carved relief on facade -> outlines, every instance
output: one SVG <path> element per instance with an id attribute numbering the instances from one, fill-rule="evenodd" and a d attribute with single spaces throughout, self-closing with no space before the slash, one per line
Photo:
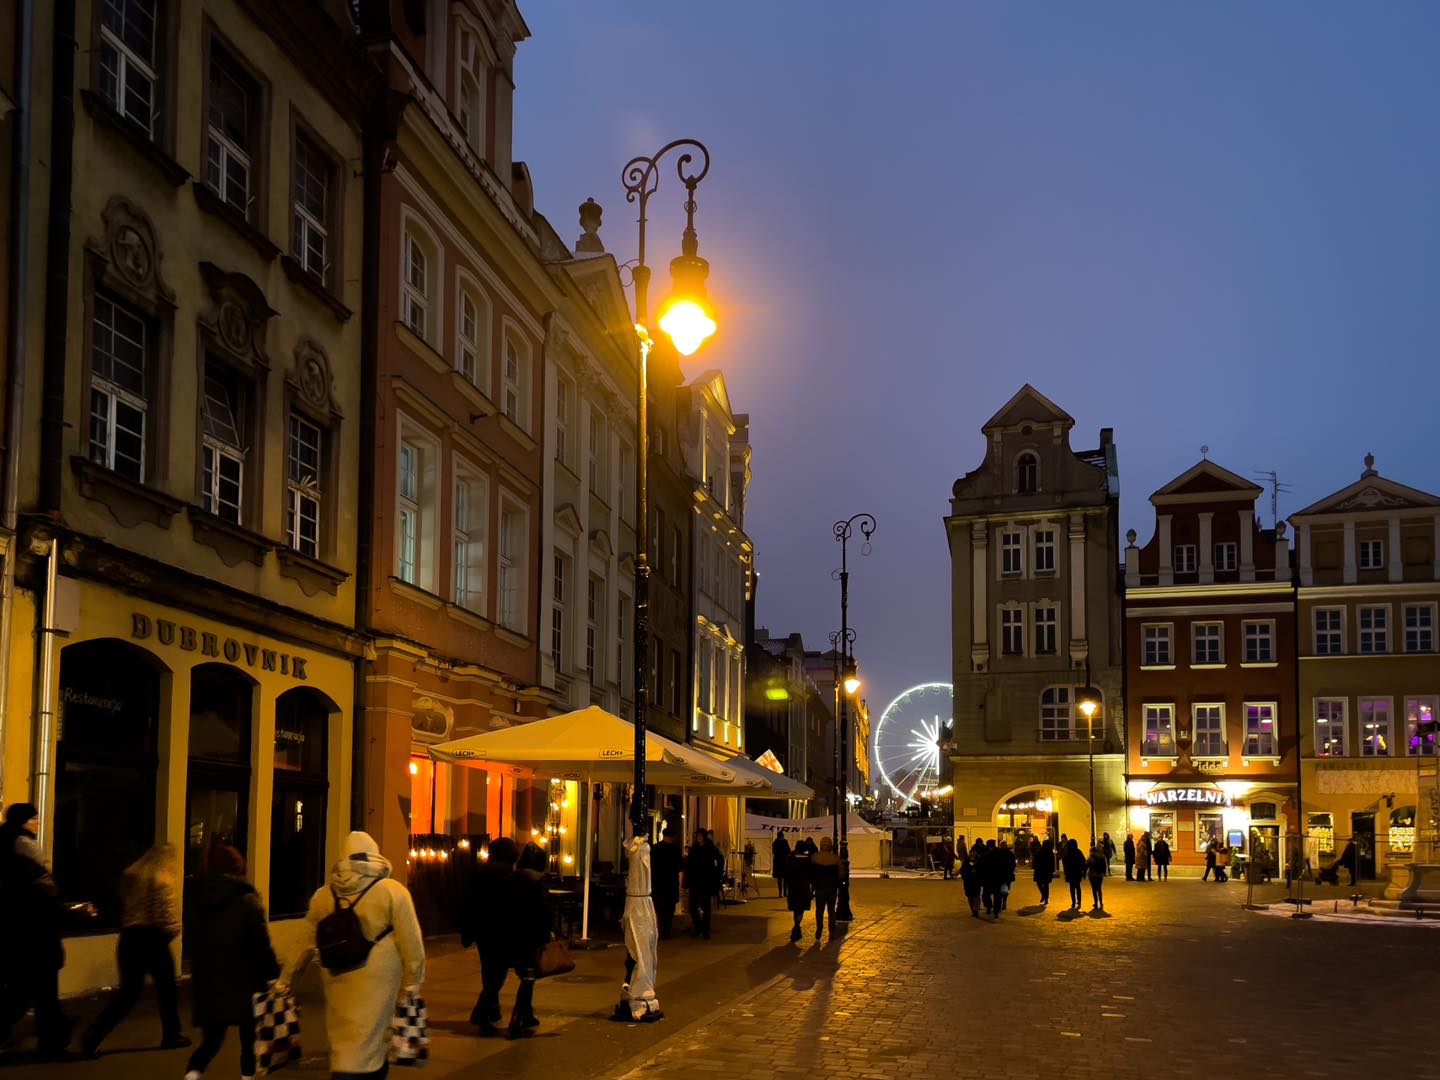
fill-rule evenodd
<path id="1" fill-rule="evenodd" d="M 102 265 L 102 275 L 109 284 L 118 286 L 152 305 L 162 304 L 174 307 L 175 293 L 164 280 L 161 270 L 161 256 L 154 224 L 143 210 L 125 196 L 114 195 L 101 213 L 102 234 L 87 241 L 87 249 Z"/>
<path id="2" fill-rule="evenodd" d="M 202 262 L 199 268 L 209 293 L 199 318 L 200 325 L 209 331 L 212 345 L 218 346 L 246 365 L 268 367 L 268 359 L 265 348 L 265 332 L 269 319 L 277 314 L 267 303 L 263 293 L 253 280 L 243 274 L 226 271 L 210 262 Z"/>

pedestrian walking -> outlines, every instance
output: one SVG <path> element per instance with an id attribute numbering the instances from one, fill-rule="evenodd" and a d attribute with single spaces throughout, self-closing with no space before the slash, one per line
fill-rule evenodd
<path id="1" fill-rule="evenodd" d="M 42 1061 L 66 1060 L 72 1027 L 59 1002 L 58 977 L 65 958 L 62 936 L 67 913 L 37 841 L 39 818 L 36 806 L 19 802 L 6 809 L 4 825 L 0 827 L 0 960 L 4 974 L 3 992 L 0 996 L 0 1041 L 8 1042 L 14 1025 L 33 1007 L 38 1055 Z"/>
<path id="2" fill-rule="evenodd" d="M 1125 865 L 1125 880 L 1130 881 L 1135 880 L 1134 874 L 1136 862 L 1136 845 L 1133 837 L 1128 832 L 1123 843 L 1123 853 Z"/>
<path id="3" fill-rule="evenodd" d="M 1087 861 L 1085 855 L 1080 852 L 1078 842 L 1072 839 L 1068 841 L 1068 845 L 1062 860 L 1062 866 L 1066 882 L 1069 887 L 1070 901 L 1070 911 L 1079 910 L 1081 906 L 1081 884 L 1087 872 Z"/>
<path id="4" fill-rule="evenodd" d="M 540 1022 L 533 1009 L 534 986 L 537 980 L 536 956 L 550 939 L 552 923 L 544 877 L 548 862 L 547 853 L 535 843 L 527 843 L 520 853 L 514 870 L 507 880 L 507 926 L 511 935 L 511 967 L 520 982 L 507 1030 L 508 1037 L 513 1040 L 531 1035 Z"/>
<path id="5" fill-rule="evenodd" d="M 1032 856 L 1032 868 L 1033 878 L 1039 893 L 1041 906 L 1048 906 L 1049 890 L 1055 874 L 1055 855 L 1051 840 L 1047 839 L 1038 848 Z"/>
<path id="6" fill-rule="evenodd" d="M 117 946 L 117 964 L 121 983 L 103 1010 L 81 1037 L 80 1045 L 84 1057 L 98 1058 L 100 1044 L 139 1001 L 147 975 L 155 982 L 161 1026 L 161 1050 L 190 1046 L 190 1039 L 181 1033 L 171 942 L 180 934 L 182 926 L 179 893 L 178 853 L 174 845 L 162 842 L 153 846 L 122 873 L 119 890 L 122 904 L 122 923 Z"/>
<path id="7" fill-rule="evenodd" d="M 1106 868 L 1105 858 L 1100 848 L 1098 845 L 1091 847 L 1087 863 L 1088 878 L 1092 894 L 1092 911 L 1103 911 L 1103 886 Z"/>
<path id="8" fill-rule="evenodd" d="M 1102 840 L 1102 853 L 1106 861 L 1106 875 L 1109 876 L 1110 872 L 1110 865 L 1117 851 L 1115 843 L 1108 832 L 1104 832 Z"/>
<path id="9" fill-rule="evenodd" d="M 1000 882 L 998 892 L 1000 910 L 1005 910 L 1008 905 L 1008 897 L 1016 877 L 1016 857 L 1006 841 L 1000 841 L 997 850 L 1000 863 L 999 876 Z"/>
<path id="10" fill-rule="evenodd" d="M 978 860 L 983 849 L 977 840 L 975 847 L 969 852 L 963 853 L 959 863 L 959 869 L 964 891 L 972 917 L 978 918 L 980 907 L 980 900 L 982 888 Z"/>
<path id="11" fill-rule="evenodd" d="M 786 864 L 786 887 L 787 905 L 793 917 L 793 926 L 790 938 L 791 942 L 799 942 L 802 932 L 801 927 L 804 914 L 809 911 L 812 897 L 811 858 L 807 848 L 802 846 L 806 841 L 800 841 L 796 846 Z"/>
<path id="12" fill-rule="evenodd" d="M 1217 881 L 1225 884 L 1229 880 L 1234 861 L 1234 855 L 1235 849 L 1226 843 L 1222 843 L 1217 853 Z"/>
<path id="13" fill-rule="evenodd" d="M 1168 867 L 1171 861 L 1171 850 L 1168 842 L 1163 837 L 1155 843 L 1153 852 L 1156 880 L 1168 880 Z"/>
<path id="14" fill-rule="evenodd" d="M 410 892 L 392 877 L 392 867 L 369 834 L 355 830 L 347 835 L 341 858 L 333 865 L 328 880 L 313 895 L 301 927 L 300 950 L 287 966 L 273 992 L 287 994 L 315 952 L 319 952 L 325 1001 L 325 1026 L 330 1048 L 330 1066 L 334 1080 L 380 1079 L 386 1075 L 389 1035 L 398 998 L 418 994 L 424 976 L 425 956 L 423 939 Z"/>
<path id="15" fill-rule="evenodd" d="M 788 840 L 780 828 L 776 826 L 774 838 L 772 842 L 772 872 L 777 884 L 777 896 L 783 898 L 786 893 L 786 865 L 791 853 L 791 848 Z"/>
<path id="16" fill-rule="evenodd" d="M 834 932 L 834 922 L 840 879 L 840 860 L 834 849 L 832 837 L 825 836 L 820 839 L 819 851 L 811 858 L 811 876 L 815 897 L 816 925 L 816 939 L 819 940 L 823 933 L 827 912 L 832 936 Z"/>
<path id="17" fill-rule="evenodd" d="M 1212 838 L 1207 843 L 1205 854 L 1205 867 L 1202 877 L 1202 881 L 1208 879 L 1213 872 L 1217 875 L 1216 880 L 1218 880 L 1217 855 L 1217 841 Z"/>
<path id="18" fill-rule="evenodd" d="M 713 898 L 718 887 L 714 860 L 710 849 L 707 845 L 705 831 L 701 829 L 696 831 L 692 844 L 686 856 L 684 872 L 684 886 L 688 895 L 688 904 L 691 923 L 690 937 L 710 938 Z"/>
<path id="19" fill-rule="evenodd" d="M 217 843 L 207 852 L 206 871 L 189 882 L 185 892 L 184 931 L 185 950 L 190 962 L 195 1025 L 201 1029 L 202 1039 L 190 1057 L 184 1080 L 198 1080 L 222 1047 L 230 1028 L 236 1028 L 240 1043 L 239 1056 L 241 1077 L 254 1078 L 256 1071 L 253 995 L 264 991 L 280 970 L 271 944 L 263 904 L 254 886 L 244 879 L 244 857 L 233 846 Z"/>
<path id="20" fill-rule="evenodd" d="M 1348 885 L 1352 887 L 1356 886 L 1358 875 L 1358 849 L 1354 838 L 1348 840 L 1337 864 L 1348 871 L 1349 877 Z"/>
<path id="21" fill-rule="evenodd" d="M 669 939 L 672 934 L 674 916 L 681 892 L 680 881 L 684 866 L 684 854 L 681 849 L 679 833 L 671 826 L 665 826 L 661 842 L 651 849 L 652 884 L 651 888 L 660 939 Z"/>
<path id="22" fill-rule="evenodd" d="M 470 1023 L 487 1036 L 498 1035 L 501 1012 L 499 997 L 510 968 L 510 933 L 507 916 L 507 881 L 519 856 L 519 847 L 512 838 L 501 837 L 492 841 L 485 850 L 487 857 L 477 863 L 467 883 L 459 929 L 463 947 L 475 944 L 480 962 L 481 989 L 470 1015 Z"/>
<path id="23" fill-rule="evenodd" d="M 712 902 L 716 907 L 720 904 L 723 888 L 728 876 L 728 872 L 725 853 L 715 841 L 713 830 L 703 830 L 707 852 L 712 860 Z"/>
<path id="24" fill-rule="evenodd" d="M 1150 836 L 1148 832 L 1142 832 L 1136 848 L 1136 880 L 1141 881 L 1151 881 L 1152 848 Z"/>

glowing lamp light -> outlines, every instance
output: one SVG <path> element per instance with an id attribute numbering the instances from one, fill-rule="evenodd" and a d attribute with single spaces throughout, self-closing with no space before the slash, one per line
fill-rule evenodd
<path id="1" fill-rule="evenodd" d="M 573 864 L 573 856 L 568 854 L 563 856 L 563 862 L 566 866 Z"/>
<path id="2" fill-rule="evenodd" d="M 1100 691 L 1093 687 L 1087 686 L 1079 690 L 1076 697 L 1076 705 L 1079 712 L 1089 721 L 1099 710 L 1102 702 Z"/>
<path id="3" fill-rule="evenodd" d="M 469 850 L 470 846 L 470 843 L 467 838 L 461 838 L 457 843 L 457 847 L 461 850 Z"/>
<path id="4" fill-rule="evenodd" d="M 419 857 L 419 853 L 415 848 L 411 848 L 408 853 L 409 858 L 413 860 Z"/>
<path id="5" fill-rule="evenodd" d="M 481 848 L 478 853 L 478 856 L 481 861 L 488 861 L 490 854 L 487 848 Z"/>
<path id="6" fill-rule="evenodd" d="M 537 828 L 532 828 L 531 832 L 532 838 L 538 837 L 540 834 L 540 830 Z"/>
<path id="7" fill-rule="evenodd" d="M 857 676 L 852 674 L 846 677 L 843 682 L 843 686 L 846 694 L 853 696 L 861 685 L 861 681 Z"/>
<path id="8" fill-rule="evenodd" d="M 765 698 L 770 701 L 784 701 L 788 700 L 790 696 L 787 689 L 783 687 L 770 687 L 765 690 Z"/>
<path id="9" fill-rule="evenodd" d="M 414 776 L 418 775 L 419 769 L 417 764 L 412 760 L 409 764 L 409 771 L 410 775 Z"/>
<path id="10" fill-rule="evenodd" d="M 689 298 L 677 299 L 667 303 L 659 321 L 659 326 L 671 339 L 677 351 L 683 356 L 691 356 L 717 331 L 718 326 L 701 301 Z"/>
<path id="11" fill-rule="evenodd" d="M 443 861 L 448 860 L 449 854 L 447 851 L 441 850 L 439 854 L 439 858 Z"/>

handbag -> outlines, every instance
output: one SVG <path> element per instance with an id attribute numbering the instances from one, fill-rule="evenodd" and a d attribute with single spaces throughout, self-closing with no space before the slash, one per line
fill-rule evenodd
<path id="1" fill-rule="evenodd" d="M 537 979 L 565 974 L 574 970 L 575 966 L 568 941 L 561 939 L 554 939 L 536 950 L 534 966 Z"/>
<path id="2" fill-rule="evenodd" d="M 300 1033 L 300 1011 L 297 998 L 292 994 L 277 994 L 270 990 L 253 994 L 252 1003 L 255 1030 L 254 1051 L 258 1074 L 269 1074 L 292 1062 L 298 1062 L 301 1056 Z"/>
<path id="3" fill-rule="evenodd" d="M 422 1067 L 428 1062 L 428 1012 L 424 999 L 415 994 L 406 994 L 397 999 L 392 1024 L 391 1056 L 393 1064 L 400 1067 Z"/>

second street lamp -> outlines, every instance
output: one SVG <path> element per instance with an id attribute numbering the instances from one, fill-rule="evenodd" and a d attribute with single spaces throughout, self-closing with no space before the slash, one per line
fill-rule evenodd
<path id="1" fill-rule="evenodd" d="M 1087 737 L 1089 768 L 1089 793 L 1091 845 L 1096 843 L 1095 777 L 1094 772 L 1094 719 L 1102 704 L 1102 696 L 1099 690 L 1089 684 L 1089 667 L 1087 659 L 1086 669 L 1087 685 L 1080 689 L 1076 696 L 1077 709 L 1087 720 Z"/>
<path id="2" fill-rule="evenodd" d="M 841 766 L 839 773 L 839 790 L 841 879 L 836 918 L 847 923 L 853 920 L 849 896 L 848 805 L 848 783 L 850 760 L 848 721 L 846 715 L 847 694 L 837 685 L 839 702 L 837 712 Z M 848 541 L 857 526 L 863 536 L 862 554 L 869 554 L 870 539 L 876 528 L 875 518 L 867 513 L 858 513 L 833 525 L 834 537 L 841 544 L 842 564 L 837 574 L 841 588 L 841 628 L 838 640 L 846 658 L 850 657 L 849 647 L 854 638 L 848 624 Z M 849 667 L 842 664 L 840 675 L 842 679 L 851 674 Z"/>

